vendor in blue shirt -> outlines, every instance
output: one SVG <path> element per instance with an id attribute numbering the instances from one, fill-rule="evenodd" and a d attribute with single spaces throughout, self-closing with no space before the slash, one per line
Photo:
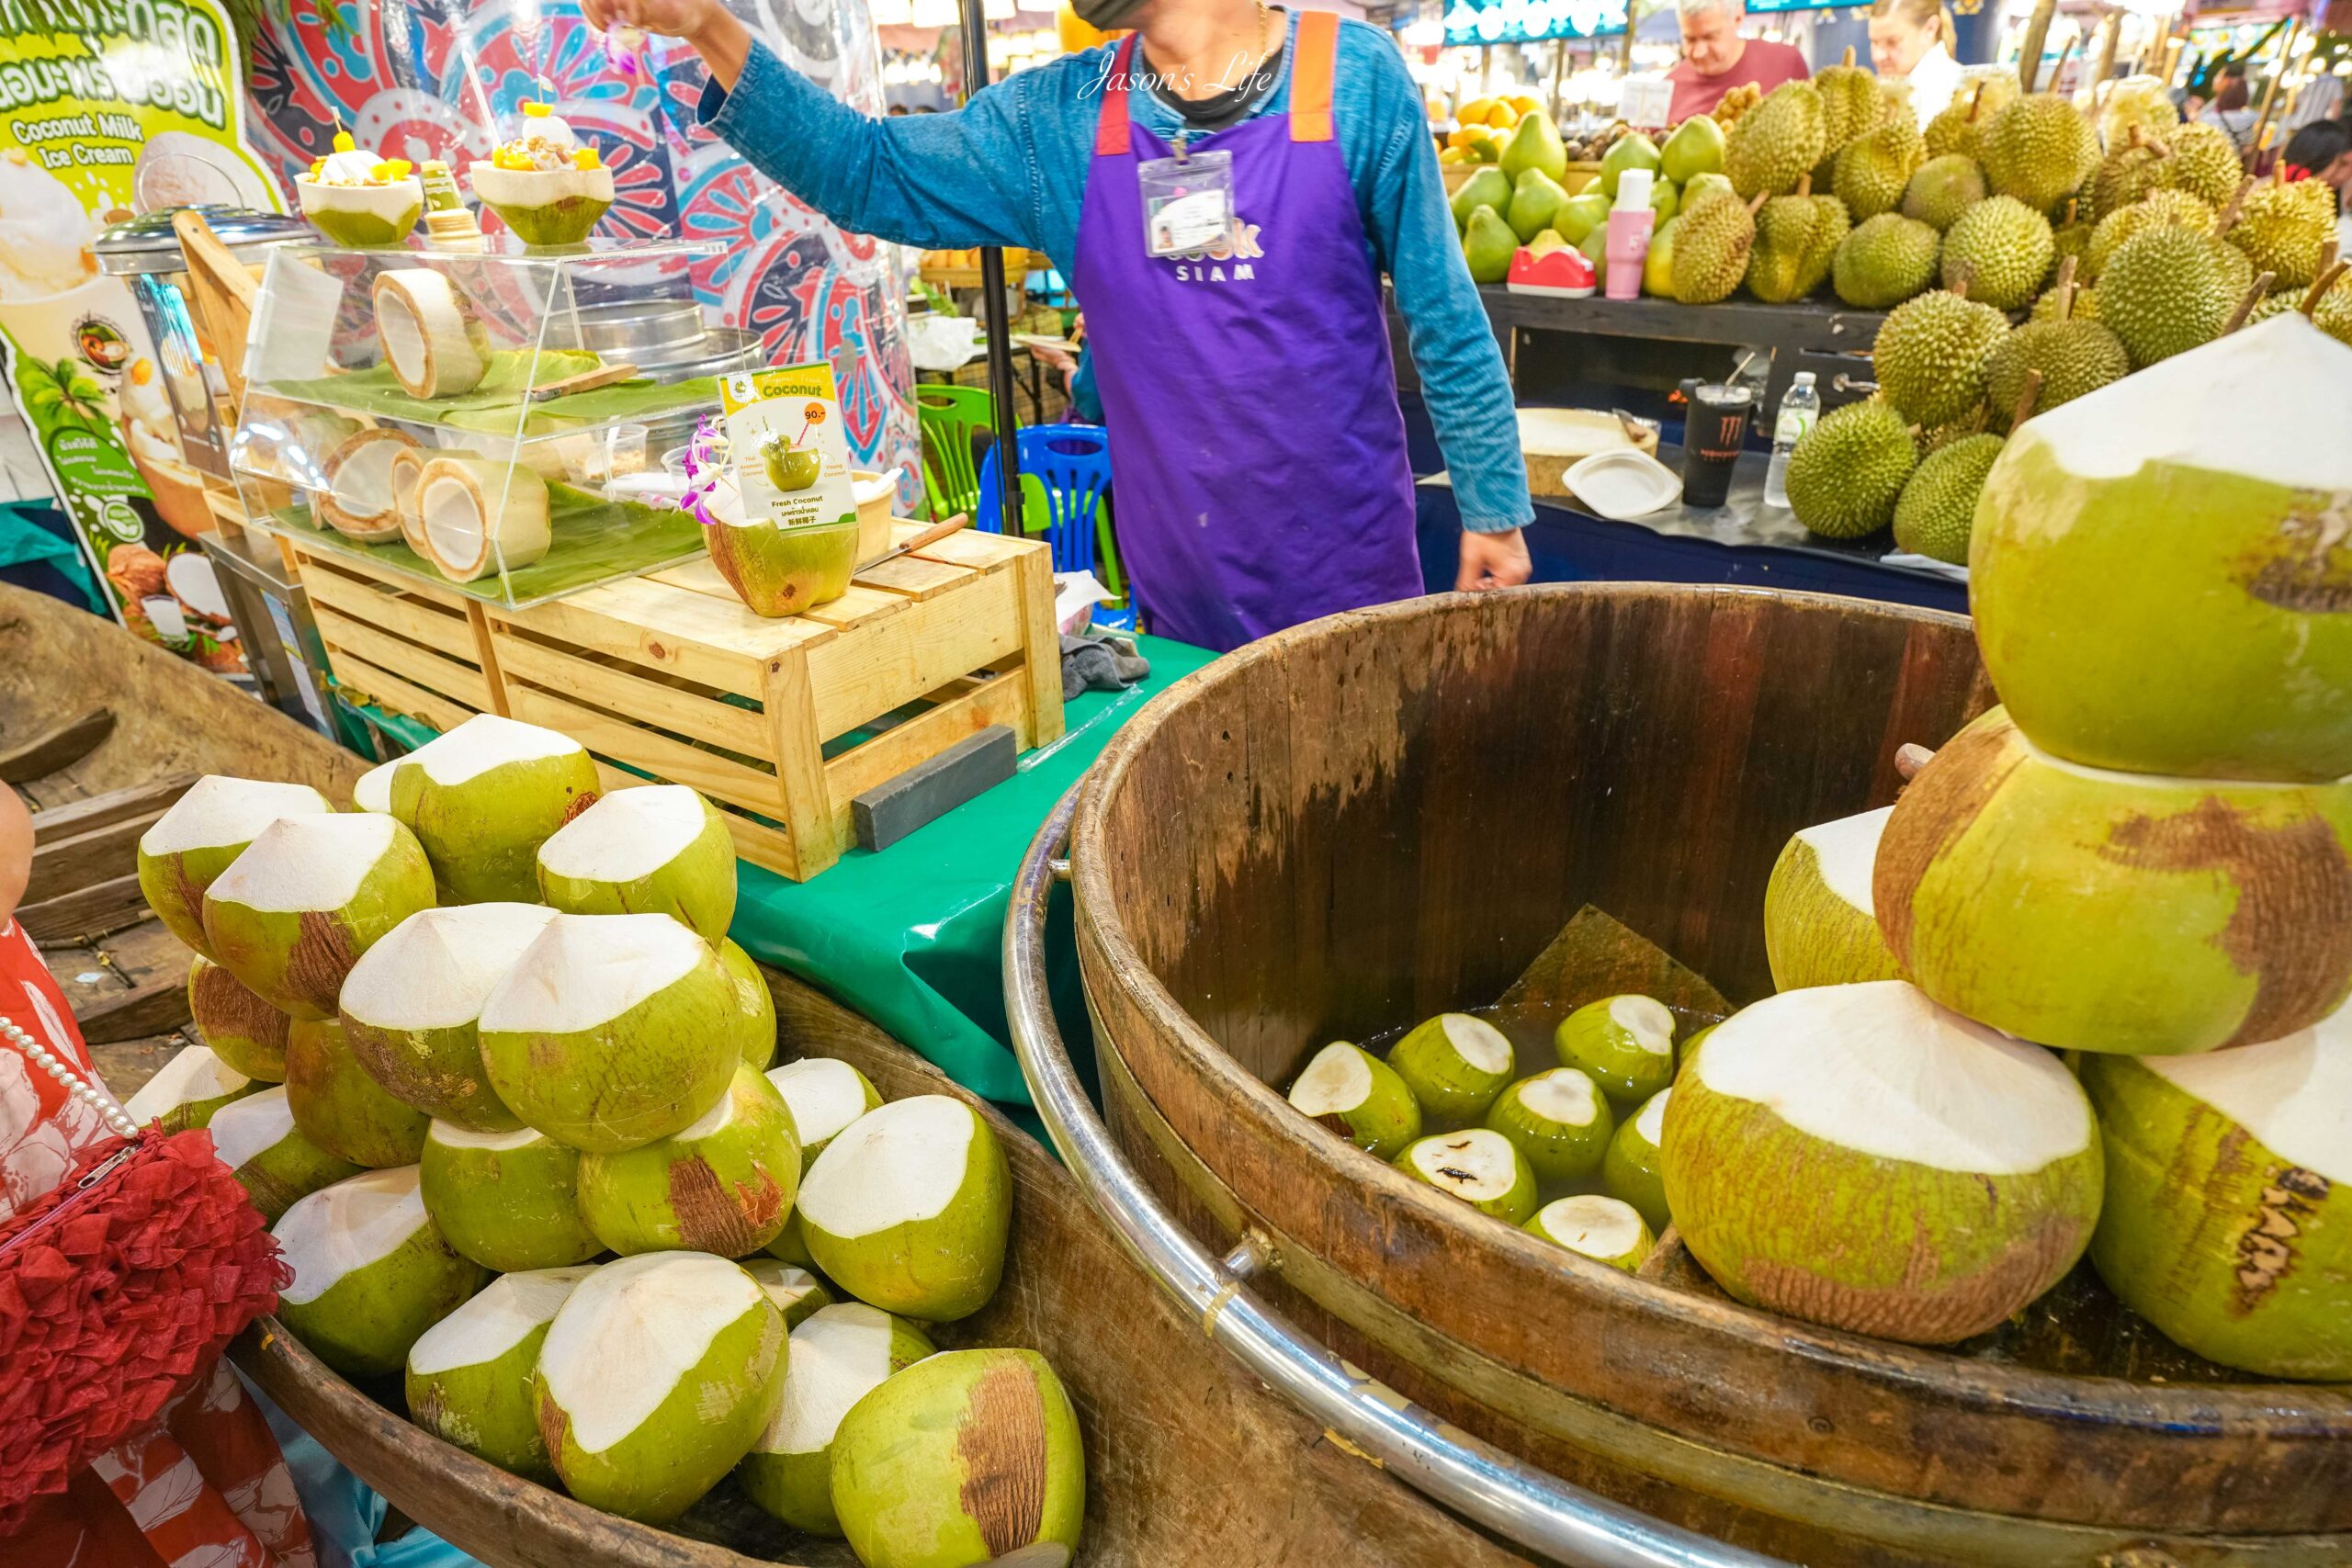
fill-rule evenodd
<path id="1" fill-rule="evenodd" d="M 1313 617 L 1420 593 L 1412 491 L 1379 280 L 1389 275 L 1464 524 L 1458 587 L 1485 589 L 1524 582 L 1531 568 L 1521 528 L 1532 514 L 1506 369 L 1457 242 L 1419 90 L 1385 34 L 1328 13 L 1290 14 L 1258 0 L 1080 0 L 1079 15 L 1096 27 L 1136 28 L 1127 39 L 1008 78 L 951 114 L 890 119 L 864 117 L 782 63 L 718 0 L 582 0 L 592 25 L 624 23 L 689 40 L 710 69 L 700 117 L 757 167 L 844 229 L 929 249 L 1016 245 L 1043 251 L 1069 276 L 1088 320 L 1090 357 L 1112 447 L 1121 553 L 1150 630 L 1221 650 Z"/>

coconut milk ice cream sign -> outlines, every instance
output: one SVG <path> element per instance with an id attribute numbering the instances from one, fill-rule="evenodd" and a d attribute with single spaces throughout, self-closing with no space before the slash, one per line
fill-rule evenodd
<path id="1" fill-rule="evenodd" d="M 206 201 L 276 209 L 282 204 L 243 139 L 233 31 L 209 0 L 0 0 L 0 340 L 5 340 L 9 390 L 33 434 L 56 494 L 130 629 L 228 672 L 244 667 L 216 582 L 194 538 L 211 527 L 198 475 L 182 461 L 165 377 L 203 393 L 205 367 L 161 362 L 124 279 L 99 275 L 92 245 L 107 224 L 138 214 Z"/>

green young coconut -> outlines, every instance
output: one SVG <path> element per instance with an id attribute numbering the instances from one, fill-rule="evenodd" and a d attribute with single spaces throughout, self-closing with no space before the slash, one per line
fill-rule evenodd
<path id="1" fill-rule="evenodd" d="M 818 1269 L 858 1300 L 899 1314 L 933 1322 L 953 1321 L 977 1312 L 994 1292 L 1003 1269 L 1012 1202 L 1010 1171 L 1002 1147 L 983 1116 L 964 1101 L 944 1094 L 892 1101 L 857 1120 L 836 1136 L 809 1169 L 797 1197 L 802 1235 Z"/>
<path id="2" fill-rule="evenodd" d="M 416 832 L 447 903 L 538 900 L 536 854 L 542 842 L 596 801 L 601 784 L 594 761 L 579 743 L 557 732 L 490 714 L 477 715 L 398 762 L 390 781 L 390 814 Z"/>
<path id="3" fill-rule="evenodd" d="M 978 1349 L 932 1355 L 896 1374 L 853 1404 L 833 1433 L 829 1493 L 842 1532 L 865 1568 L 973 1568 L 992 1562 L 1020 1568 L 1067 1568 L 1085 1516 L 1084 1455 L 1077 1416 L 1067 1392 L 1045 1358 L 1026 1349 Z"/>
<path id="4" fill-rule="evenodd" d="M 1487 1115 L 1485 1126 L 1502 1134 L 1519 1148 L 1542 1183 L 1558 1184 L 1578 1179 L 1599 1168 L 1614 1131 L 1614 1119 L 1604 1095 L 1588 1074 L 1575 1067 L 1560 1067 L 1539 1073 L 1511 1085 L 1498 1098 Z"/>
<path id="5" fill-rule="evenodd" d="M 2352 1009 L 2282 1039 L 2224 1052 L 2178 1058 L 2085 1057 L 2082 1081 L 2099 1114 L 2106 1153 L 2106 1198 L 2090 1258 L 2117 1297 L 2182 1346 L 2216 1363 L 2265 1377 L 2352 1382 Z"/>
<path id="6" fill-rule="evenodd" d="M 1986 479 L 1972 537 L 1971 594 L 1980 647 L 1994 684 L 2025 732 L 2055 754 L 2093 765 L 2186 776 L 2326 782 L 2352 774 L 2352 615 L 2343 612 L 2352 561 L 2342 522 L 2352 503 L 2352 444 L 2343 440 L 2341 389 L 2352 383 L 2352 350 L 2290 310 L 2086 394 L 2030 420 L 2012 439 Z"/>
<path id="7" fill-rule="evenodd" d="M 1430 1125 L 1442 1128 L 1475 1124 L 1511 1080 L 1515 1056 L 1510 1042 L 1493 1024 L 1467 1014 L 1447 1012 L 1416 1026 L 1391 1049 L 1386 1064 L 1403 1079 Z"/>
<path id="8" fill-rule="evenodd" d="M 429 1127 L 419 1160 L 424 1200 L 452 1247 L 464 1256 L 499 1272 L 540 1270 L 580 1264 L 597 1255 L 604 1247 L 580 1217 L 576 1198 L 580 1152 L 528 1127 L 507 1133 L 478 1133 L 438 1120 Z"/>
<path id="9" fill-rule="evenodd" d="M 738 1061 L 729 1089 L 700 1119 L 678 1133 L 624 1152 L 583 1154 L 579 1167 L 578 1199 L 581 1217 L 604 1246 L 624 1256 L 657 1250 L 695 1250 L 734 1258 L 759 1251 L 781 1233 L 799 1186 L 802 1161 L 791 1114 L 781 1094 L 759 1072 Z"/>
<path id="10" fill-rule="evenodd" d="M 434 905 L 433 873 L 416 839 L 396 820 L 369 814 L 329 814 L 286 817 L 266 829 L 205 890 L 203 905 L 209 955 L 268 1005 L 299 1020 L 332 1019 L 345 976 L 367 949 L 414 912 Z"/>
<path id="11" fill-rule="evenodd" d="M 1682 1241 L 1719 1285 L 1739 1301 L 1820 1325 L 1914 1343 L 1949 1344 L 1991 1329 L 2053 1286 L 2084 1253 L 2099 1212 L 2102 1160 L 2098 1130 L 2081 1087 L 2054 1056 L 1939 1007 L 1905 981 L 1880 981 L 1784 992 L 1751 1006 L 1718 1026 L 1675 1090 L 1664 1118 L 1662 1154 L 1667 1200 Z"/>
<path id="12" fill-rule="evenodd" d="M 1404 1079 L 1388 1065 L 1348 1042 L 1335 1042 L 1317 1052 L 1293 1084 L 1287 1097 L 1292 1106 L 1329 1131 L 1381 1159 L 1393 1160 L 1423 1130 L 1420 1108 Z"/>
<path id="13" fill-rule="evenodd" d="M 775 1417 L 737 1469 L 744 1494 L 760 1506 L 798 1530 L 837 1538 L 842 1533 L 830 1496 L 830 1470 L 833 1438 L 841 1422 L 857 1402 L 899 1371 L 935 1353 L 935 1348 L 915 1325 L 859 1303 L 824 1306 L 793 1329 L 783 1397 Z"/>
<path id="14" fill-rule="evenodd" d="M 712 564 L 754 614 L 770 618 L 794 616 L 843 596 L 854 574 L 858 528 L 854 514 L 842 521 L 785 526 L 765 519 L 740 522 L 725 520 L 704 530 Z"/>
<path id="15" fill-rule="evenodd" d="M 1784 991 L 1810 987 L 1901 977 L 1899 970 L 1878 927 L 1871 895 L 1871 876 L 1880 840 L 1892 810 L 1890 807 L 1803 829 L 1791 838 L 1775 863 L 1764 897 L 1764 931 L 1767 953 L 1776 988 Z"/>
<path id="16" fill-rule="evenodd" d="M 1600 1194 L 1581 1194 L 1558 1199 L 1540 1209 L 1522 1227 L 1532 1234 L 1577 1253 L 1627 1272 L 1637 1269 L 1655 1246 L 1655 1237 L 1647 1223 L 1631 1204 Z"/>
<path id="17" fill-rule="evenodd" d="M 578 1266 L 505 1273 L 423 1334 L 409 1350 L 404 1383 L 409 1416 L 419 1427 L 503 1470 L 547 1483 L 555 1479 L 533 1406 L 537 1360 L 549 1325 L 578 1284 L 594 1272 L 593 1267 Z"/>
<path id="18" fill-rule="evenodd" d="M 804 1267 L 789 1265 L 769 1257 L 738 1260 L 740 1265 L 757 1280 L 777 1308 L 788 1332 L 818 1312 L 833 1303 L 833 1297 L 823 1282 Z"/>
<path id="19" fill-rule="evenodd" d="M 331 1155 L 312 1143 L 297 1128 L 285 1089 L 277 1086 L 235 1100 L 215 1111 L 208 1125 L 216 1156 L 232 1170 L 265 1219 L 274 1224 L 297 1201 L 362 1172 L 362 1167 Z"/>
<path id="20" fill-rule="evenodd" d="M 1601 1181 L 1608 1194 L 1634 1207 L 1654 1232 L 1662 1234 L 1672 1221 L 1662 1172 L 1660 1153 L 1664 1119 L 1672 1091 L 1671 1086 L 1652 1096 L 1634 1115 L 1620 1122 L 1604 1155 Z"/>
<path id="21" fill-rule="evenodd" d="M 1426 1136 L 1408 1146 L 1393 1163 L 1405 1173 L 1513 1225 L 1521 1224 L 1533 1213 L 1539 1201 L 1536 1176 L 1525 1155 L 1504 1134 L 1483 1127 Z"/>
<path id="22" fill-rule="evenodd" d="M 734 845 L 722 818 L 696 791 L 684 785 L 649 785 L 608 793 L 537 846 L 537 884 L 547 903 L 569 913 L 667 913 L 685 922 L 713 944 L 723 940 L 735 909 L 737 889 Z"/>
<path id="23" fill-rule="evenodd" d="M 2144 1055 L 2187 1054 L 2276 1038 L 2318 1022 L 2352 995 L 2352 947 L 2343 941 L 2342 911 L 2352 908 L 2352 781 L 2326 785 L 2188 780 L 2108 772 L 2060 761 L 2029 741 L 2004 709 L 1992 709 L 1939 750 L 1906 790 L 1887 824 L 1876 864 L 1872 894 L 1882 929 L 1905 972 L 1939 1003 L 2015 1036 L 2056 1048 Z"/>
<path id="24" fill-rule="evenodd" d="M 818 1267 L 808 1247 L 803 1221 L 797 1207 L 778 1235 L 764 1250 L 770 1258 L 804 1269 L 813 1269 Z"/>
<path id="25" fill-rule="evenodd" d="M 537 1421 L 552 1466 L 573 1497 L 594 1507 L 650 1525 L 671 1522 L 724 1477 L 768 1426 L 779 1403 L 786 1367 L 786 1335 L 780 1313 L 758 1282 L 741 1267 L 707 1253 L 655 1252 L 606 1264 L 576 1288 L 551 1323 L 540 1351 L 535 1395 Z"/>
<path id="26" fill-rule="evenodd" d="M 333 807 L 318 791 L 307 786 L 209 774 L 198 780 L 141 838 L 137 847 L 137 873 L 141 890 L 150 907 L 173 934 L 207 959 L 216 958 L 202 923 L 205 891 L 262 831 L 285 816 L 333 813 Z"/>
<path id="27" fill-rule="evenodd" d="M 389 815 L 390 811 L 390 785 L 392 774 L 402 759 L 398 757 L 367 770 L 354 784 L 352 793 L 352 807 L 356 810 Z"/>
<path id="28" fill-rule="evenodd" d="M 684 1130 L 718 1103 L 741 1063 L 741 1037 L 734 1027 L 739 994 L 708 944 L 678 921 L 658 915 L 557 915 L 483 1001 L 477 1023 L 481 1048 L 493 1092 L 526 1123 L 585 1152 L 617 1153 Z"/>
<path id="29" fill-rule="evenodd" d="M 474 1294 L 487 1278 L 485 1271 L 450 1248 L 424 1208 L 414 1166 L 363 1172 L 305 1197 L 289 1207 L 271 1231 L 295 1277 L 279 1296 L 277 1318 L 308 1349 L 346 1377 L 378 1376 L 402 1371 L 412 1346 L 427 1330 Z"/>
<path id="30" fill-rule="evenodd" d="M 352 1053 L 337 1022 L 303 1021 L 292 1025 L 288 1047 L 286 1088 L 292 1114 L 306 1137 L 326 1152 L 371 1169 L 413 1165 L 421 1156 L 430 1118 L 390 1096 Z"/>
<path id="31" fill-rule="evenodd" d="M 199 1037 L 226 1066 L 248 1077 L 279 1083 L 285 1077 L 285 1050 L 290 1019 L 263 1000 L 228 971 L 198 953 L 193 956 L 188 974 L 189 1015 Z"/>
<path id="32" fill-rule="evenodd" d="M 218 1111 L 266 1087 L 232 1069 L 211 1050 L 202 1045 L 190 1045 L 176 1053 L 124 1106 L 126 1112 L 141 1126 L 156 1122 L 166 1134 L 206 1127 Z"/>
<path id="33" fill-rule="evenodd" d="M 885 1103 L 870 1080 L 854 1066 L 835 1058 L 811 1056 L 767 1071 L 766 1077 L 783 1097 L 790 1111 L 800 1145 L 804 1174 L 831 1140 L 854 1122 Z"/>
<path id="34" fill-rule="evenodd" d="M 423 910 L 406 919 L 361 957 L 345 980 L 338 1001 L 345 1039 L 363 1066 L 393 1097 L 427 1116 L 478 1131 L 512 1131 L 522 1124 L 492 1089 L 482 1061 L 476 1022 L 486 998 L 552 918 L 554 911 L 535 904 L 483 903 Z"/>
<path id="35" fill-rule="evenodd" d="M 1577 1009 L 1555 1029 L 1555 1043 L 1561 1065 L 1583 1069 L 1613 1100 L 1637 1104 L 1673 1081 L 1675 1021 L 1671 1011 L 1653 998 L 1634 994 L 1604 998 Z"/>
<path id="36" fill-rule="evenodd" d="M 732 941 L 722 939 L 716 944 L 718 962 L 736 985 L 739 1003 L 734 1023 L 740 1036 L 742 1060 L 755 1070 L 766 1071 L 774 1059 L 778 1035 L 773 994 L 757 964 L 745 950 Z"/>

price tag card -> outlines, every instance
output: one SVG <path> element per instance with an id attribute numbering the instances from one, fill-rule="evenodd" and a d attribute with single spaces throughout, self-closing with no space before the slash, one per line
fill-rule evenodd
<path id="1" fill-rule="evenodd" d="M 1184 157 L 1153 160 L 1140 164 L 1138 171 L 1148 255 L 1169 257 L 1206 250 L 1230 238 L 1234 220 L 1232 154 L 1228 152 L 1207 152 Z"/>
<path id="2" fill-rule="evenodd" d="M 832 368 L 820 361 L 731 375 L 719 380 L 729 447 L 748 520 L 769 519 L 783 526 L 856 520 L 850 461 Z"/>
<path id="3" fill-rule="evenodd" d="M 1638 127 L 1665 127 L 1669 121 L 1674 85 L 1663 74 L 1628 76 L 1623 83 L 1618 114 L 1628 125 Z"/>

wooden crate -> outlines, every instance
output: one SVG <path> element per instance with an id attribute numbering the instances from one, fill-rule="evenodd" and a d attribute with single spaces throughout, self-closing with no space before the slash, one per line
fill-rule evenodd
<path id="1" fill-rule="evenodd" d="M 851 800 L 992 724 L 1011 727 L 1023 750 L 1058 738 L 1064 728 L 1049 553 L 1044 544 L 967 532 L 860 573 L 845 597 L 797 617 L 763 620 L 743 605 L 706 558 L 518 611 L 488 604 L 329 553 L 300 553 L 300 569 L 339 682 L 443 729 L 475 712 L 494 712 L 571 734 L 596 756 L 611 788 L 658 780 L 695 786 L 724 814 L 741 856 L 798 881 L 825 870 L 854 840 Z"/>

